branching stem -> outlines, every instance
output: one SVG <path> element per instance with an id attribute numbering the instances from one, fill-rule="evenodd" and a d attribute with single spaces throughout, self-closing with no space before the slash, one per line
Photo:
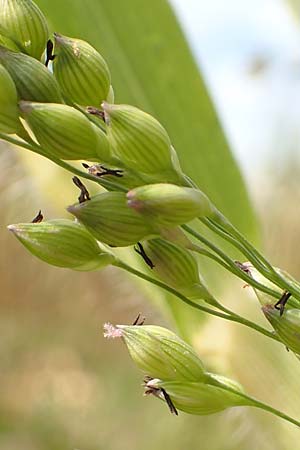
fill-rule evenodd
<path id="1" fill-rule="evenodd" d="M 245 405 L 248 406 L 252 406 L 263 410 L 268 412 L 297 426 L 300 427 L 300 421 L 297 420 L 291 417 L 277 409 L 272 407 L 273 406 L 268 405 L 263 402 L 256 399 L 235 389 L 223 384 L 213 377 L 212 378 L 208 373 L 206 381 L 209 384 L 216 386 L 228 392 L 233 393 L 246 400 Z"/>
<path id="2" fill-rule="evenodd" d="M 234 322 L 239 323 L 252 329 L 278 342 L 282 342 L 276 335 L 262 327 L 238 315 L 224 307 L 216 301 L 214 306 L 222 310 L 224 312 L 220 312 L 213 309 L 200 304 L 196 303 L 189 299 L 179 292 L 173 288 L 160 281 L 153 278 L 144 273 L 133 268 L 122 261 L 118 260 L 114 264 L 114 265 L 134 275 L 155 285 L 172 294 L 188 305 L 198 310 L 215 316 L 221 318 Z"/>
<path id="3" fill-rule="evenodd" d="M 251 276 L 239 269 L 233 260 L 220 249 L 215 245 L 199 233 L 187 225 L 183 225 L 182 228 L 194 237 L 216 253 L 220 257 L 217 261 L 214 257 L 213 259 L 215 260 L 224 267 L 238 277 L 242 279 L 250 285 L 259 290 L 268 294 L 277 299 L 281 298 L 281 293 L 267 287 L 253 279 Z M 191 247 L 191 250 L 204 254 L 201 250 L 199 252 L 196 245 L 195 247 Z M 206 256 L 212 257 L 208 253 Z M 226 264 L 222 263 L 222 260 L 226 262 Z"/>
<path id="4" fill-rule="evenodd" d="M 48 152 L 40 146 L 34 143 L 30 144 L 14 138 L 10 136 L 0 133 L 0 139 L 15 145 L 26 149 L 45 157 L 64 169 L 72 173 L 81 177 L 97 183 L 102 186 L 108 190 L 115 190 L 127 192 L 127 189 L 117 183 L 106 180 L 107 179 L 97 177 L 90 174 L 82 171 L 78 169 L 70 164 L 54 156 Z"/>

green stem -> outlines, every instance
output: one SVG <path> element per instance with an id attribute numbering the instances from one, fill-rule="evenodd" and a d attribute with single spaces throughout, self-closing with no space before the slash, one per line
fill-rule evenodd
<path id="1" fill-rule="evenodd" d="M 271 290 L 267 287 L 258 282 L 253 278 L 246 273 L 239 269 L 233 261 L 230 265 L 225 263 L 221 258 L 219 258 L 211 252 L 205 251 L 200 247 L 196 245 L 192 244 L 189 248 L 189 250 L 208 257 L 213 260 L 236 276 L 242 279 L 254 288 L 256 288 L 271 295 L 275 298 L 280 298 L 282 294 L 278 293 L 275 296 L 275 291 Z"/>
<path id="2" fill-rule="evenodd" d="M 283 290 L 287 290 L 293 294 L 300 301 L 300 286 L 295 283 L 290 283 L 277 272 L 274 268 L 258 251 L 255 247 L 247 241 L 236 228 L 228 222 L 228 226 L 223 226 L 216 222 L 210 219 L 202 218 L 201 222 L 218 234 L 237 248 L 250 260 L 254 267 L 258 270 L 267 278 Z"/>
<path id="3" fill-rule="evenodd" d="M 232 267 L 217 256 L 213 253 L 210 252 L 202 247 L 199 246 L 192 243 L 187 246 L 188 250 L 192 251 L 201 255 L 209 258 L 216 262 L 224 268 L 229 271 L 235 274 L 237 273 L 237 271 L 232 269 Z"/>
<path id="4" fill-rule="evenodd" d="M 300 427 L 300 421 L 295 419 L 265 403 L 256 399 L 253 397 L 243 393 L 230 387 L 225 385 L 212 377 L 208 374 L 206 382 L 209 384 L 216 386 L 224 390 L 235 394 L 243 398 L 247 401 L 247 406 L 253 406 L 268 412 L 274 415 L 299 427 Z"/>
<path id="5" fill-rule="evenodd" d="M 215 306 L 217 307 L 221 306 L 223 310 L 229 311 L 226 314 L 193 302 L 189 299 L 176 290 L 162 282 L 151 277 L 142 272 L 135 269 L 118 259 L 114 264 L 114 265 L 126 271 L 159 287 L 172 294 L 190 306 L 201 311 L 215 316 L 221 318 L 234 322 L 239 323 L 252 329 L 278 342 L 281 342 L 280 338 L 279 338 L 274 334 L 254 323 L 234 313 L 232 313 L 217 302 L 216 302 Z"/>
<path id="6" fill-rule="evenodd" d="M 274 272 L 274 268 L 272 266 L 256 248 L 246 240 L 242 234 L 220 213 L 219 214 L 221 220 L 221 224 L 217 221 L 212 220 L 208 219 L 208 221 L 221 229 L 226 233 L 233 236 L 237 241 L 241 243 L 244 249 L 248 250 L 251 254 L 255 255 L 255 258 L 261 262 L 271 273 Z"/>
<path id="7" fill-rule="evenodd" d="M 252 399 L 253 402 L 253 406 L 268 412 L 276 416 L 297 426 L 298 427 L 300 427 L 300 422 L 277 409 L 258 400 L 249 396 L 249 399 Z"/>
<path id="8" fill-rule="evenodd" d="M 219 234 L 233 245 L 243 254 L 248 258 L 256 269 L 260 272 L 268 279 L 282 289 L 287 290 L 295 296 L 297 300 L 300 300 L 300 284 L 295 282 L 289 282 L 279 274 L 261 253 L 250 243 L 244 237 L 230 222 L 221 212 L 216 209 L 216 220 L 205 218 L 199 218 L 200 221 L 213 231 Z M 192 180 L 188 179 L 190 187 L 198 188 Z M 275 298 L 278 298 L 277 294 Z"/>
<path id="9" fill-rule="evenodd" d="M 112 182 L 92 175 L 88 173 L 82 171 L 52 155 L 37 144 L 30 144 L 26 143 L 7 135 L 0 133 L 0 139 L 10 143 L 24 148 L 45 157 L 64 169 L 72 173 L 81 177 L 97 183 L 103 187 L 109 190 L 117 190 L 127 192 L 127 189 L 117 183 Z"/>
<path id="10" fill-rule="evenodd" d="M 236 248 L 253 263 L 258 270 L 262 271 L 266 271 L 266 268 L 256 256 L 253 252 L 248 251 L 237 239 L 229 234 L 227 230 L 226 230 L 218 224 L 210 219 L 206 218 L 200 218 L 199 220 L 214 232 L 232 244 Z M 268 270 L 270 273 L 272 272 Z"/>
<path id="11" fill-rule="evenodd" d="M 195 238 L 204 244 L 212 250 L 222 258 L 228 265 L 220 264 L 238 277 L 242 279 L 250 285 L 274 297 L 279 299 L 281 297 L 281 293 L 277 292 L 274 290 L 267 287 L 253 279 L 252 277 L 238 268 L 233 260 L 229 257 L 220 249 L 199 233 L 197 232 L 187 225 L 184 225 L 181 227 Z M 191 250 L 198 252 L 197 246 L 191 248 Z M 219 259 L 217 262 L 220 263 Z M 201 251 L 198 253 L 203 253 Z"/>
<path id="12" fill-rule="evenodd" d="M 219 210 L 215 207 L 215 216 L 217 219 L 217 221 L 204 217 L 198 219 L 213 231 L 217 233 L 227 240 L 233 245 L 238 248 L 240 252 L 248 257 L 256 268 L 261 271 L 266 269 L 266 268 L 272 271 L 273 269 L 269 262 L 259 255 L 258 251 L 253 247 L 251 252 L 247 251 L 248 247 L 247 244 L 251 245 L 245 239 L 238 231 Z M 190 179 L 188 179 L 189 185 L 194 188 L 198 190 L 198 186 Z M 233 236 L 230 235 L 228 228 L 233 232 Z M 261 258 L 265 264 L 265 268 L 261 263 Z"/>

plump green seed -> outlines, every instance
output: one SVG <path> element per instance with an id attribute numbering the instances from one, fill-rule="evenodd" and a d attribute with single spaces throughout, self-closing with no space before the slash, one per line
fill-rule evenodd
<path id="1" fill-rule="evenodd" d="M 108 245 L 120 247 L 132 245 L 144 238 L 154 236 L 157 232 L 145 221 L 143 217 L 128 207 L 126 203 L 126 197 L 124 193 L 118 192 L 107 192 L 95 196 L 89 201 L 79 204 L 73 205 L 67 208 L 69 212 L 75 216 L 98 240 Z"/>
<path id="2" fill-rule="evenodd" d="M 171 380 L 184 380 L 195 381 L 203 380 L 205 376 L 204 368 L 201 360 L 191 346 L 186 343 L 174 333 L 162 327 L 149 325 L 137 326 L 127 326 L 121 325 L 116 327 L 121 330 L 123 338 L 128 348 L 130 355 L 137 366 L 146 374 L 156 378 L 161 378 Z"/>
<path id="3" fill-rule="evenodd" d="M 22 53 L 13 52 L 2 46 L 0 46 L 0 62 L 6 69 L 9 73 L 15 84 L 18 94 L 20 100 L 27 100 L 41 102 L 46 102 L 59 103 L 63 102 L 59 87 L 53 75 L 42 63 L 31 57 Z"/>
<path id="4" fill-rule="evenodd" d="M 110 157 L 110 153 L 109 144 L 105 134 L 91 122 L 89 121 L 87 117 L 76 109 L 67 105 L 48 103 L 20 102 L 20 108 L 26 120 L 36 137 L 42 147 L 51 152 L 51 154 L 59 158 L 67 160 L 72 160 L 85 159 L 93 161 L 109 161 Z"/>
<path id="5" fill-rule="evenodd" d="M 191 299 L 205 299 L 209 300 L 211 296 L 204 285 L 200 278 L 197 261 L 191 252 L 168 241 L 163 239 L 153 239 L 143 242 L 144 250 L 154 266 L 153 271 L 159 278 Z"/>
<path id="6" fill-rule="evenodd" d="M 171 381 L 167 380 L 153 379 L 146 383 L 146 394 L 153 394 L 160 399 L 165 401 L 165 396 L 162 389 L 166 392 L 175 408 L 184 412 L 195 415 L 206 415 L 215 413 L 226 409 L 230 407 L 245 405 L 250 405 L 251 403 L 239 395 L 227 391 L 219 387 L 206 384 L 201 382 L 181 381 Z M 229 380 L 232 388 L 233 381 Z"/>
<path id="7" fill-rule="evenodd" d="M 197 217 L 208 217 L 214 214 L 214 207 L 206 195 L 199 190 L 165 183 L 158 183 L 139 187 L 129 191 L 127 195 L 128 205 L 136 211 L 143 215 L 156 224 L 162 226 L 174 226 L 186 223 Z"/>
<path id="8" fill-rule="evenodd" d="M 62 90 L 65 97 L 73 102 L 83 106 L 92 106 L 100 108 L 102 101 L 106 100 L 109 94 L 111 85 L 110 73 L 107 65 L 105 61 L 98 51 L 85 41 L 55 34 L 55 51 L 56 57 L 54 61 L 54 73 Z"/>
<path id="9" fill-rule="evenodd" d="M 150 115 L 130 105 L 114 105 L 104 102 L 102 106 L 104 110 L 106 122 L 108 126 L 108 136 L 113 150 L 116 155 L 127 167 L 144 173 L 150 175 L 159 181 L 178 181 L 179 176 L 174 165 L 173 150 L 171 144 L 170 139 L 166 131 L 158 121 Z"/>
<path id="10" fill-rule="evenodd" d="M 104 248 L 99 246 L 97 242 L 83 226 L 73 221 L 62 219 L 38 223 L 23 223 L 9 226 L 9 228 L 23 245 L 35 256 L 51 265 L 68 268 L 80 271 L 86 271 L 97 270 L 110 264 L 114 261 L 113 255 Z"/>
<path id="11" fill-rule="evenodd" d="M 40 59 L 45 48 L 49 33 L 46 18 L 36 4 L 31 0 L 0 0 L 0 21 L 1 27 L 5 35 L 16 42 L 23 52 L 37 59 Z"/>

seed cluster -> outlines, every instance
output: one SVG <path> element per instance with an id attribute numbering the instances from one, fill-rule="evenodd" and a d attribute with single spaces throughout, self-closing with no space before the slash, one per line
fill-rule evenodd
<path id="1" fill-rule="evenodd" d="M 43 221 L 42 211 L 29 223 L 10 225 L 9 229 L 31 253 L 47 263 L 60 267 L 86 271 L 97 270 L 108 265 L 115 265 L 160 286 L 195 308 L 250 327 L 263 334 L 284 344 L 300 356 L 300 284 L 286 273 L 272 266 L 215 206 L 207 196 L 182 171 L 172 140 L 163 126 L 156 118 L 134 106 L 114 103 L 112 80 L 108 65 L 98 50 L 85 41 L 56 33 L 49 37 L 47 19 L 32 0 L 0 0 L 0 138 L 40 154 L 77 175 L 72 179 L 80 191 L 78 201 L 66 209 L 74 218 Z M 157 327 L 135 326 L 107 327 L 107 332 L 123 338 L 133 359 L 148 377 L 145 383 L 146 391 L 166 401 L 173 413 L 177 412 L 176 408 L 195 414 L 205 414 L 239 404 L 253 404 L 241 396 L 239 387 L 232 382 L 207 373 L 193 349 L 168 330 Z M 196 254 L 209 258 L 254 288 L 264 314 L 275 330 L 274 334 L 229 310 L 214 298 L 200 276 Z M 113 247 L 130 247 L 140 256 L 145 272 L 140 272 L 127 265 L 116 256 Z M 219 246 L 219 240 L 214 241 L 215 236 L 221 237 L 250 262 L 241 263 L 232 259 Z M 105 187 L 107 191 L 91 196 L 81 180 L 87 178 Z M 210 239 L 205 232 L 199 232 L 188 224 L 196 219 L 210 232 Z M 85 172 L 69 164 L 68 161 L 81 161 Z M 206 308 L 205 303 L 213 305 L 215 309 Z"/>

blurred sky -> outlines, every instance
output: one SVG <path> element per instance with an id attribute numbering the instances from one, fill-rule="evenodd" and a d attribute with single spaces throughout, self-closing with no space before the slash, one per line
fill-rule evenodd
<path id="1" fill-rule="evenodd" d="M 201 66 L 223 122 L 232 148 L 248 181 L 252 181 L 254 176 L 263 171 L 266 163 L 280 164 L 284 156 L 291 153 L 300 154 L 300 31 L 298 19 L 289 8 L 286 0 L 254 0 L 246 2 L 238 0 L 170 0 L 175 8 L 197 60 Z"/>

